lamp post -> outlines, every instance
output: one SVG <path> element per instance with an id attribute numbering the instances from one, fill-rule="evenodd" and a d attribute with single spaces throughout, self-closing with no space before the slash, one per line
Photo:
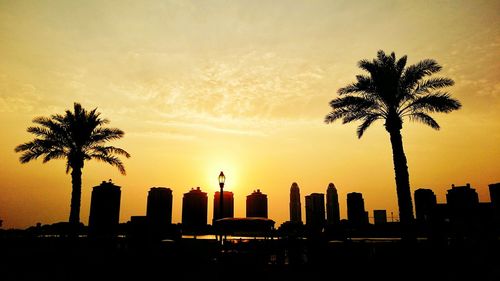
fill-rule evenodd
<path id="1" fill-rule="evenodd" d="M 223 172 L 221 171 L 218 177 L 220 189 L 220 196 L 219 200 L 220 202 L 219 215 L 219 219 L 221 219 L 224 217 L 223 214 L 223 191 L 225 180 L 225 176 Z"/>
<path id="2" fill-rule="evenodd" d="M 222 219 L 223 217 L 223 191 L 225 180 L 225 176 L 223 172 L 221 171 L 218 177 L 218 179 L 220 188 L 219 205 L 220 203 L 219 210 L 219 219 Z M 220 240 L 222 244 L 223 242 L 223 236 L 221 231 Z"/>

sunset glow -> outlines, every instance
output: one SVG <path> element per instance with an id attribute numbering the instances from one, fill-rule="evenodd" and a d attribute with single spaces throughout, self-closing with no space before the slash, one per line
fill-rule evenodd
<path id="1" fill-rule="evenodd" d="M 389 218 L 398 211 L 390 140 L 382 122 L 374 123 L 360 140 L 356 135 L 356 124 L 324 124 L 323 119 L 330 109 L 328 102 L 337 96 L 337 90 L 355 81 L 355 75 L 364 74 L 357 66 L 358 60 L 374 58 L 380 49 L 398 56 L 408 55 L 408 65 L 430 57 L 444 67 L 438 76 L 453 78 L 455 85 L 446 90 L 464 106 L 456 112 L 433 115 L 441 126 L 440 132 L 407 120 L 402 131 L 409 170 L 411 190 L 430 187 L 442 203 L 451 184 L 464 185 L 469 182 L 478 192 L 480 201 L 489 201 L 488 184 L 500 182 L 500 63 L 500 1 L 146 1 L 0 1 L 0 114 L 2 134 L 0 141 L 0 216 L 4 228 L 24 228 L 38 223 L 48 224 L 68 220 L 72 178 L 65 173 L 65 161 L 57 160 L 42 164 L 41 159 L 22 165 L 14 147 L 33 138 L 26 130 L 34 117 L 62 113 L 78 102 L 88 109 L 96 108 L 115 127 L 125 131 L 125 138 L 111 143 L 127 150 L 132 157 L 123 161 L 128 175 L 122 176 L 116 168 L 96 161 L 87 162 L 83 170 L 81 221 L 88 224 L 91 188 L 108 179 L 122 187 L 120 222 L 127 222 L 132 215 L 145 215 L 147 192 L 153 186 L 163 186 L 173 189 L 173 223 L 181 222 L 182 195 L 197 186 L 208 193 L 208 222 L 212 219 L 214 192 L 219 190 L 217 177 L 222 170 L 227 178 L 224 190 L 234 192 L 235 217 L 245 217 L 245 197 L 258 188 L 268 196 L 270 218 L 276 221 L 276 226 L 289 219 L 289 192 L 293 181 L 298 183 L 302 197 L 314 192 L 324 193 L 332 181 L 338 190 L 341 218 L 346 218 L 346 193 L 362 192 L 367 210 L 386 209 Z"/>

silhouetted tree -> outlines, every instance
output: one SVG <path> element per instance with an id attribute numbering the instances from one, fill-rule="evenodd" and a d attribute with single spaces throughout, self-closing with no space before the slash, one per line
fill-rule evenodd
<path id="1" fill-rule="evenodd" d="M 400 220 L 404 225 L 413 222 L 413 210 L 410 189 L 407 162 L 403 147 L 401 132 L 404 117 L 408 117 L 412 121 L 421 122 L 439 131 L 440 125 L 427 113 L 440 112 L 448 113 L 461 107 L 460 101 L 452 98 L 448 93 L 438 90 L 455 84 L 452 79 L 440 77 L 432 78 L 426 78 L 440 71 L 442 67 L 434 60 L 430 59 L 423 60 L 406 68 L 407 56 L 403 56 L 397 60 L 393 51 L 388 57 L 383 50 L 379 50 L 374 61 L 364 60 L 359 61 L 358 66 L 370 75 L 356 75 L 357 81 L 338 90 L 339 97 L 329 102 L 332 110 L 325 118 L 325 123 L 331 123 L 338 119 L 343 119 L 343 124 L 359 120 L 363 123 L 357 128 L 357 134 L 360 139 L 367 128 L 376 120 L 385 120 L 385 127 L 390 135 L 392 147 Z"/>
<path id="2" fill-rule="evenodd" d="M 113 140 L 123 138 L 124 132 L 116 128 L 105 128 L 102 126 L 110 122 L 108 119 L 102 119 L 99 112 L 96 112 L 97 108 L 90 111 L 85 110 L 79 103 L 74 103 L 74 111 L 66 110 L 64 115 L 57 114 L 50 117 L 37 117 L 32 121 L 40 126 L 31 126 L 26 130 L 30 133 L 34 134 L 37 138 L 29 142 L 20 145 L 15 148 L 15 151 L 24 153 L 20 157 L 20 162 L 25 163 L 43 156 L 43 163 L 47 162 L 53 159 L 66 159 L 66 174 L 71 170 L 72 184 L 71 206 L 69 220 L 70 224 L 75 225 L 80 223 L 81 183 L 82 169 L 86 160 L 96 159 L 117 167 L 122 174 L 125 174 L 125 169 L 122 162 L 116 155 L 122 155 L 128 158 L 130 155 L 123 149 L 111 146 L 105 146 L 106 142 Z"/>

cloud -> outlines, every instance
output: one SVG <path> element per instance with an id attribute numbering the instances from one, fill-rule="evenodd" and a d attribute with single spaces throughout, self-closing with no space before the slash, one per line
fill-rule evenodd
<path id="1" fill-rule="evenodd" d="M 259 117 L 264 118 L 285 117 L 294 118 L 291 112 L 284 112 L 282 108 L 298 107 L 311 99 L 311 90 L 315 84 L 323 78 L 324 72 L 321 68 L 302 59 L 296 58 L 285 58 L 269 52 L 259 53 L 255 51 L 240 55 L 233 55 L 217 60 L 212 60 L 202 63 L 187 74 L 174 80 L 163 77 L 145 81 L 137 81 L 123 85 L 113 85 L 112 90 L 123 93 L 130 101 L 143 102 L 158 109 L 192 114 L 207 113 L 214 116 L 228 115 L 234 118 L 247 117 Z"/>
<path id="2" fill-rule="evenodd" d="M 314 88 L 325 76 L 325 71 L 320 67 L 304 59 L 280 56 L 272 52 L 262 52 L 252 51 L 241 54 L 234 54 L 215 59 L 201 61 L 190 71 L 171 77 L 158 74 L 155 78 L 136 79 L 119 84 L 114 82 L 109 83 L 109 91 L 116 97 L 122 97 L 117 102 L 123 107 L 128 107 L 127 115 L 146 121 L 150 124 L 191 131 L 215 131 L 221 133 L 262 137 L 268 135 L 271 128 L 291 126 L 295 123 L 302 123 L 308 114 L 303 109 L 314 95 Z M 314 116 L 307 121 L 321 123 L 321 118 Z"/>

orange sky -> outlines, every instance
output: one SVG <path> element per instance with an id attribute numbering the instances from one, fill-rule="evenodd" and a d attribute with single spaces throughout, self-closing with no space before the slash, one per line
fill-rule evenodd
<path id="1" fill-rule="evenodd" d="M 110 126 L 125 130 L 125 139 L 112 143 L 132 153 L 132 158 L 124 160 L 128 174 L 124 177 L 114 168 L 98 162 L 87 163 L 83 173 L 81 220 L 87 225 L 91 187 L 109 178 L 122 187 L 121 222 L 129 221 L 131 215 L 145 215 L 147 191 L 154 186 L 169 186 L 174 193 L 173 222 L 180 222 L 182 194 L 197 186 L 209 193 L 209 222 L 212 216 L 213 193 L 218 189 L 217 176 L 222 169 L 227 177 L 226 189 L 235 192 L 235 216 L 245 216 L 245 196 L 258 188 L 268 195 L 270 217 L 280 224 L 289 218 L 288 203 L 290 185 L 295 181 L 300 185 L 303 207 L 305 194 L 325 192 L 329 182 L 335 183 L 339 192 L 342 219 L 346 217 L 346 194 L 355 191 L 363 193 L 367 210 L 384 209 L 398 214 L 389 136 L 381 123 L 375 123 L 359 141 L 355 133 L 356 125 L 324 124 L 322 119 L 329 111 L 328 101 L 336 97 L 337 89 L 350 83 L 361 71 L 355 64 L 361 59 L 373 59 L 377 50 L 394 51 L 398 57 L 407 54 L 410 64 L 431 57 L 444 66 L 441 75 L 453 78 L 457 84 L 448 90 L 464 104 L 461 110 L 445 115 L 434 115 L 443 129 L 435 131 L 421 124 L 404 123 L 403 138 L 409 165 L 412 190 L 422 187 L 433 189 L 442 203 L 452 183 L 459 185 L 470 183 L 478 192 L 481 201 L 489 201 L 488 184 L 500 181 L 500 110 L 500 17 L 499 1 L 387 1 L 164 1 L 0 1 L 0 114 L 2 134 L 0 141 L 0 219 L 4 219 L 4 228 L 24 228 L 40 222 L 45 224 L 68 220 L 71 182 L 63 161 L 19 163 L 14 147 L 33 138 L 25 131 L 33 117 L 61 113 L 78 101 L 86 108 L 98 108 L 102 116 L 111 120 Z"/>

